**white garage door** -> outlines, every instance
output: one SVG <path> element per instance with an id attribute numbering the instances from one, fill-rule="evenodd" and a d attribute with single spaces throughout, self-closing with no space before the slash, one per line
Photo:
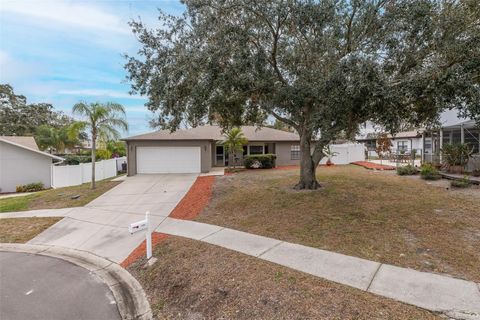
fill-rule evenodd
<path id="1" fill-rule="evenodd" d="M 151 173 L 199 173 L 201 170 L 201 152 L 200 147 L 137 147 L 136 151 L 137 173 L 142 173 L 146 174 Z"/>

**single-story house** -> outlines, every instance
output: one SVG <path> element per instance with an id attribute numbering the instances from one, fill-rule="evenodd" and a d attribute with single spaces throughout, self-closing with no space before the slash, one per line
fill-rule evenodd
<path id="1" fill-rule="evenodd" d="M 52 163 L 55 162 L 63 161 L 63 158 L 47 153 L 40 151 L 33 137 L 23 136 L 0 136 L 0 192 L 15 192 L 18 185 L 42 182 L 46 188 L 51 188 L 52 172 Z"/>
<path id="2" fill-rule="evenodd" d="M 417 154 L 420 155 L 424 153 L 428 154 L 432 154 L 432 138 L 424 135 L 424 130 L 422 129 L 400 132 L 394 135 L 389 134 L 387 135 L 391 142 L 392 143 L 391 152 L 396 153 L 404 152 L 409 154 L 412 150 L 416 150 Z M 361 136 L 357 136 L 356 141 L 359 143 L 363 143 L 366 147 L 370 156 L 377 156 L 376 151 L 377 133 L 371 133 Z"/>
<path id="3" fill-rule="evenodd" d="M 165 130 L 134 136 L 123 139 L 127 144 L 127 170 L 129 177 L 138 173 L 192 173 L 209 172 L 212 167 L 222 167 L 228 165 L 229 158 L 222 143 L 225 138 L 219 126 L 208 125 L 172 132 Z M 300 147 L 298 134 L 265 127 L 260 128 L 253 126 L 242 126 L 242 131 L 249 143 L 243 147 L 243 154 L 238 155 L 239 159 L 236 164 L 241 164 L 244 155 L 276 154 L 276 164 L 280 166 L 289 165 L 299 165 L 300 157 Z"/>

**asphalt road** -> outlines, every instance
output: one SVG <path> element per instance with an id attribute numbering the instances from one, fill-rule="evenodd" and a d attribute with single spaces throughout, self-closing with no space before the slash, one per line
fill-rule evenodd
<path id="1" fill-rule="evenodd" d="M 24 253 L 0 252 L 0 320 L 54 320 L 58 319 L 93 320 L 120 319 L 116 303 L 110 290 L 101 280 L 87 270 L 63 260 L 44 256 Z"/>

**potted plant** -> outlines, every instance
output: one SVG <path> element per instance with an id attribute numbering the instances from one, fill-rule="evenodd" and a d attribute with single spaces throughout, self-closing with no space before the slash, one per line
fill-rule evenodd
<path id="1" fill-rule="evenodd" d="M 331 150 L 330 145 L 326 145 L 323 149 L 322 151 L 323 153 L 327 158 L 326 164 L 327 166 L 331 166 L 334 165 L 332 161 L 331 162 L 331 158 L 339 154 L 338 152 L 335 152 Z"/>
<path id="2" fill-rule="evenodd" d="M 468 162 L 473 152 L 473 148 L 466 144 L 447 144 L 443 146 L 442 151 L 443 160 L 447 168 L 448 172 L 452 173 L 461 174 L 464 172 L 464 168 Z"/>

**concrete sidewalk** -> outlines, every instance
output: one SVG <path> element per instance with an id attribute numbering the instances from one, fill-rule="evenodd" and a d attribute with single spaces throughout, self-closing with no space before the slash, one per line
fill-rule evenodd
<path id="1" fill-rule="evenodd" d="M 390 298 L 460 319 L 480 319 L 480 285 L 476 283 L 454 278 L 448 276 L 422 272 L 411 269 L 397 267 L 368 260 L 286 242 L 274 239 L 207 224 L 184 220 L 166 218 L 155 231 L 159 232 L 198 240 L 236 251 L 332 281 Z"/>
<path id="2" fill-rule="evenodd" d="M 5 218 L 12 218 L 35 217 L 64 217 L 68 216 L 68 214 L 76 209 L 80 208 L 82 207 L 71 207 L 73 208 L 50 209 L 43 209 L 24 211 L 10 212 L 0 213 L 0 219 Z"/>
<path id="3" fill-rule="evenodd" d="M 120 264 L 145 238 L 145 232 L 139 232 L 131 235 L 127 230 L 130 223 L 144 219 L 146 211 L 150 211 L 151 227 L 155 228 L 166 218 L 184 196 L 198 176 L 194 174 L 164 174 L 162 175 L 137 175 L 128 179 L 83 207 L 57 210 L 43 210 L 39 211 L 8 214 L 4 217 L 41 216 L 63 216 L 64 218 L 28 242 L 30 244 L 57 246 L 88 251 Z M 0 214 L 2 217 L 6 214 Z"/>

